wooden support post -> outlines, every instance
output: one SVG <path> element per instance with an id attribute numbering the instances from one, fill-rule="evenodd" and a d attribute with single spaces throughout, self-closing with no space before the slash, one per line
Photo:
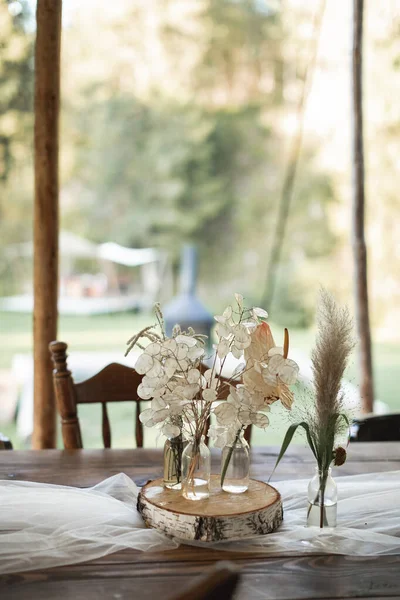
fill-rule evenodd
<path id="1" fill-rule="evenodd" d="M 362 402 L 362 409 L 364 413 L 373 412 L 374 394 L 369 309 L 367 269 L 367 252 L 364 234 L 365 195 L 364 186 L 364 160 L 363 127 L 362 69 L 363 12 L 364 0 L 353 0 L 353 39 L 352 62 L 352 98 L 353 120 L 353 244 L 356 318 L 359 343 L 360 369 L 360 394 Z"/>
<path id="2" fill-rule="evenodd" d="M 37 30 L 35 56 L 35 127 L 34 138 L 35 160 L 34 255 L 34 416 L 33 447 L 37 449 L 56 447 L 56 418 L 52 376 L 52 367 L 48 348 L 51 341 L 57 339 L 58 249 L 58 130 L 60 90 L 60 49 L 62 0 L 37 0 Z"/>

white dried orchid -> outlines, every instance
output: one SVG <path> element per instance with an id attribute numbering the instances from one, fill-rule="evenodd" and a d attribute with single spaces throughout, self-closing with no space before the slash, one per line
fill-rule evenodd
<path id="1" fill-rule="evenodd" d="M 286 328 L 284 349 L 276 347 L 271 331 L 265 320 L 268 316 L 267 312 L 260 308 L 254 308 L 247 312 L 243 307 L 243 299 L 236 297 L 239 315 L 239 321 L 235 321 L 233 309 L 229 306 L 221 316 L 216 317 L 219 342 L 216 348 L 218 356 L 223 360 L 230 351 L 237 359 L 244 358 L 244 362 L 240 364 L 234 374 L 242 377 L 243 384 L 231 388 L 227 400 L 214 408 L 218 426 L 217 443 L 224 439 L 223 428 L 225 428 L 225 438 L 232 449 L 243 430 L 250 424 L 265 429 L 269 424 L 269 419 L 265 413 L 270 411 L 269 405 L 279 400 L 290 410 L 294 397 L 288 386 L 296 382 L 299 369 L 296 363 L 288 358 L 289 340 Z M 225 475 L 232 453 L 229 452 L 221 473 L 221 485 L 223 485 Z"/>
<path id="2" fill-rule="evenodd" d="M 145 400 L 151 400 L 151 406 L 143 411 L 139 417 L 146 427 L 158 427 L 165 436 L 176 437 L 181 433 L 184 415 L 192 417 L 191 411 L 187 406 L 200 391 L 205 381 L 198 368 L 201 360 L 205 353 L 205 336 L 197 335 L 191 327 L 187 332 L 182 332 L 179 326 L 175 326 L 172 337 L 166 337 L 163 317 L 158 303 L 155 308 L 157 325 L 145 328 L 128 341 L 127 355 L 136 344 L 143 351 L 136 361 L 135 370 L 144 377 L 137 391 L 139 397 Z M 149 341 L 146 347 L 142 346 L 143 341 Z"/>

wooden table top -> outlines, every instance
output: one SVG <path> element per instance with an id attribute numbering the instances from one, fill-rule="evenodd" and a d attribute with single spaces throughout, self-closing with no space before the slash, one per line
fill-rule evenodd
<path id="1" fill-rule="evenodd" d="M 400 598 L 400 556 L 355 557 L 332 555 L 319 555 L 283 557 L 265 557 L 262 552 L 255 555 L 225 552 L 182 545 L 178 549 L 165 552 L 143 552 L 128 550 L 87 563 L 4 576 L 0 577 L 0 598 L 6 600 L 42 600 L 46 599 L 107 600 L 111 599 L 148 600 L 172 598 L 197 576 L 218 560 L 230 559 L 241 567 L 242 579 L 236 598 L 242 600 L 256 600 L 272 598 L 276 600 L 352 598 Z M 84 487 L 91 486 L 116 473 L 124 472 L 140 485 L 161 475 L 162 455 L 161 450 L 147 449 L 130 450 L 24 451 L 2 451 L 0 458 L 0 479 L 27 480 Z M 335 476 L 396 470 L 400 470 L 400 443 L 354 443 L 350 448 L 348 460 L 344 466 L 335 470 Z M 283 460 L 274 479 L 309 478 L 313 474 L 314 461 L 309 449 L 293 445 Z M 278 448 L 266 447 L 252 450 L 252 477 L 265 480 L 269 477 L 277 456 Z M 216 465 L 217 455 L 213 453 L 213 461 Z"/>

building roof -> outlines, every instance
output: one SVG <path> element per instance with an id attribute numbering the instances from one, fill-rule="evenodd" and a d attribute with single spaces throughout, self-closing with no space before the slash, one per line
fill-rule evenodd
<path id="1" fill-rule="evenodd" d="M 112 242 L 97 244 L 70 232 L 65 231 L 61 231 L 59 238 L 59 248 L 60 258 L 88 258 L 104 260 L 108 260 L 115 263 L 133 267 L 159 261 L 161 255 L 160 251 L 153 248 L 142 248 L 140 249 L 128 248 Z M 33 256 L 33 242 L 25 242 L 27 243 L 14 244 L 7 247 L 7 253 L 10 258 L 26 257 Z"/>

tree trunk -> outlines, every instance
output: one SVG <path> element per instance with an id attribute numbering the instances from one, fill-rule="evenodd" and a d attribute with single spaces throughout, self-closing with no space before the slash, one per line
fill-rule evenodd
<path id="1" fill-rule="evenodd" d="M 362 401 L 362 410 L 366 413 L 372 412 L 374 399 L 372 361 L 367 278 L 367 252 L 364 234 L 365 195 L 364 190 L 364 165 L 363 132 L 362 76 L 362 48 L 363 26 L 363 0 L 353 0 L 353 36 L 352 69 L 353 137 L 353 242 L 356 319 L 359 342 L 360 364 L 360 394 Z"/>
<path id="2" fill-rule="evenodd" d="M 311 88 L 316 65 L 319 42 L 326 5 L 326 0 L 321 0 L 320 7 L 315 11 L 313 22 L 313 36 L 310 48 L 310 55 L 304 71 L 302 92 L 297 109 L 297 128 L 290 146 L 287 168 L 284 174 L 278 209 L 277 219 L 272 238 L 272 243 L 268 265 L 264 290 L 260 304 L 270 310 L 274 300 L 277 284 L 277 276 L 286 235 L 287 226 L 297 172 L 302 146 L 305 115 L 307 99 Z"/>
<path id="3" fill-rule="evenodd" d="M 222 491 L 220 487 L 220 476 L 211 475 L 211 491 L 209 499 L 196 501 L 186 500 L 179 491 L 164 488 L 162 479 L 155 480 L 146 484 L 139 493 L 137 507 L 147 526 L 155 528 L 175 537 L 182 539 L 209 542 L 238 539 L 271 533 L 279 527 L 283 519 L 282 501 L 279 492 L 271 486 L 263 482 L 251 479 L 246 493 L 238 494 L 230 494 Z"/>
<path id="4" fill-rule="evenodd" d="M 62 0 L 37 0 L 37 32 L 35 54 L 35 130 L 34 134 L 35 164 L 34 249 L 34 416 L 33 447 L 37 449 L 55 447 L 56 439 L 56 416 L 52 377 L 52 368 L 48 346 L 57 336 L 58 256 L 58 132 L 60 86 L 60 49 Z"/>

